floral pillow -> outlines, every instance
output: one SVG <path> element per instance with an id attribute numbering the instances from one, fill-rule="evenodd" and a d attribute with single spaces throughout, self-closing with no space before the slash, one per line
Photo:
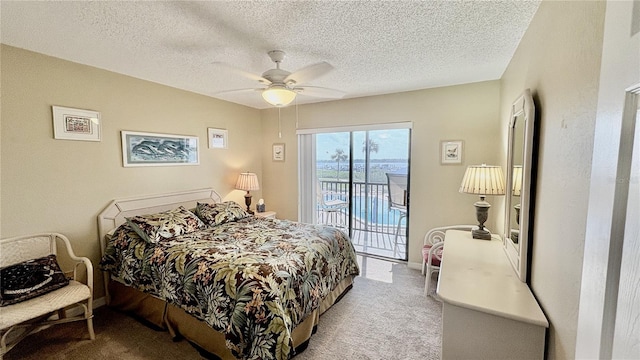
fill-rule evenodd
<path id="1" fill-rule="evenodd" d="M 185 208 L 181 206 L 176 209 L 159 213 L 146 215 L 141 215 L 127 218 L 127 222 L 134 231 L 143 239 L 149 243 L 156 243 L 161 240 L 170 238 L 202 229 L 207 226 L 197 216 Z"/>
<path id="2" fill-rule="evenodd" d="M 21 263 L 5 267 L 0 269 L 0 306 L 4 306 L 9 305 L 30 299 L 55 290 L 69 284 L 69 281 L 58 265 L 56 255 L 51 255 L 44 257 L 26 261 Z"/>
<path id="3" fill-rule="evenodd" d="M 196 211 L 197 216 L 210 226 L 214 226 L 241 219 L 251 215 L 239 205 L 231 200 L 226 202 L 218 203 L 214 204 L 200 203 L 197 204 Z"/>

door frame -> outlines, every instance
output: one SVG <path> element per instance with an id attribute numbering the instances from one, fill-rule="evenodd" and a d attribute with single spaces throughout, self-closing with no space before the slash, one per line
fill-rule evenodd
<path id="1" fill-rule="evenodd" d="M 339 127 L 318 128 L 310 129 L 297 129 L 298 141 L 298 187 L 300 190 L 298 193 L 298 217 L 299 221 L 313 223 L 315 219 L 315 210 L 317 206 L 317 202 L 315 194 L 315 181 L 317 174 L 315 166 L 316 162 L 316 140 L 314 135 L 324 133 L 332 133 L 368 131 L 401 129 L 405 129 L 409 130 L 408 146 L 408 174 L 408 189 L 410 189 L 411 159 L 412 122 L 398 122 L 394 123 L 362 125 Z M 403 259 L 398 259 L 388 258 L 394 260 L 407 261 L 409 248 L 409 222 L 410 202 L 409 197 L 407 201 L 408 208 L 407 212 L 405 232 L 405 250 Z M 349 160 L 350 168 L 353 167 L 353 143 L 349 148 Z M 350 171 L 349 183 L 353 183 L 352 172 Z M 350 142 L 353 142 L 352 135 L 350 135 Z M 349 218 L 349 225 L 351 222 L 351 215 Z M 351 214 L 354 208 L 350 208 Z M 351 197 L 351 189 L 349 192 Z"/>

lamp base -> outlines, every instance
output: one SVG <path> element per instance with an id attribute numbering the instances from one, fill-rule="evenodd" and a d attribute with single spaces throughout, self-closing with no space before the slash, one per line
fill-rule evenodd
<path id="1" fill-rule="evenodd" d="M 484 228 L 484 224 L 488 217 L 488 212 L 491 205 L 484 200 L 484 196 L 481 196 L 481 200 L 473 204 L 476 208 L 476 216 L 479 223 L 477 229 L 472 229 L 472 236 L 474 239 L 491 240 L 491 233 Z"/>
<path id="2" fill-rule="evenodd" d="M 472 236 L 474 239 L 491 240 L 491 233 L 488 231 L 484 229 L 473 229 L 472 232 Z"/>
<path id="3" fill-rule="evenodd" d="M 252 196 L 248 190 L 247 193 L 244 195 L 245 199 L 245 203 L 247 207 L 246 212 L 252 215 L 254 214 L 254 211 L 251 210 L 250 207 L 252 200 Z"/>

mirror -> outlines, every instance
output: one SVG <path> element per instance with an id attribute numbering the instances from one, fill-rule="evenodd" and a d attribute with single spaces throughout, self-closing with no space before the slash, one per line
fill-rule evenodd
<path id="1" fill-rule="evenodd" d="M 532 174 L 534 155 L 534 123 L 535 109 L 529 88 L 523 94 L 516 99 L 512 106 L 508 132 L 506 189 L 507 189 L 504 230 L 503 239 L 505 252 L 520 280 L 526 283 L 527 279 L 527 268 L 528 248 L 532 217 L 530 211 L 532 209 L 533 197 L 531 192 L 532 188 Z"/>

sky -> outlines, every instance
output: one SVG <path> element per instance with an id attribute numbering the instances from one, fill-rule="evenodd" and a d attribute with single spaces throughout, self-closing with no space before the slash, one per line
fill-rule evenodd
<path id="1" fill-rule="evenodd" d="M 378 144 L 378 153 L 371 152 L 371 159 L 408 159 L 409 144 L 409 129 L 395 129 L 393 130 L 379 130 L 369 131 L 369 136 L 374 142 Z M 342 149 L 347 155 L 349 152 L 349 132 L 343 132 L 341 133 L 331 133 L 317 134 L 316 138 L 317 160 L 332 160 L 331 155 L 335 154 L 337 149 Z M 354 155 L 355 159 L 364 159 L 363 145 L 364 145 L 365 131 L 358 131 L 354 133 Z"/>

